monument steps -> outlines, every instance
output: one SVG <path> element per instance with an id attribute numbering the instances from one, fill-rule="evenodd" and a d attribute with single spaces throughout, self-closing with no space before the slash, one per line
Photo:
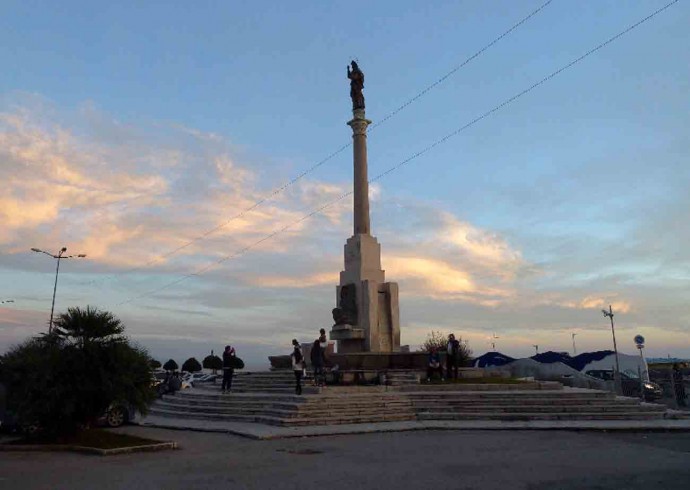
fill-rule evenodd
<path id="1" fill-rule="evenodd" d="M 643 412 L 615 413 L 611 414 L 598 412 L 566 413 L 535 413 L 531 412 L 499 413 L 487 412 L 483 413 L 463 414 L 440 412 L 427 412 L 418 414 L 418 420 L 490 420 L 513 421 L 548 420 L 646 420 L 663 419 L 665 414 L 652 412 L 647 413 Z"/>
<path id="2" fill-rule="evenodd" d="M 596 411 L 598 413 L 629 413 L 634 412 L 638 413 L 649 412 L 659 413 L 660 409 L 653 407 L 641 407 L 619 406 L 614 404 L 593 406 L 589 405 L 575 405 L 565 406 L 549 405 L 513 406 L 509 405 L 501 406 L 490 405 L 462 406 L 442 406 L 438 404 L 415 406 L 415 409 L 421 413 L 437 412 L 442 411 L 448 413 L 485 413 L 489 412 L 500 413 L 515 413 L 519 412 L 542 413 L 588 413 Z"/>
<path id="3" fill-rule="evenodd" d="M 409 420 L 644 420 L 665 418 L 665 407 L 653 404 L 641 404 L 638 399 L 617 397 L 608 392 L 576 389 L 513 391 L 383 391 L 385 387 L 361 387 L 362 391 L 346 388 L 328 387 L 319 393 L 300 396 L 290 393 L 261 391 L 223 394 L 216 389 L 192 389 L 165 396 L 151 407 L 151 414 L 167 417 L 223 421 L 242 421 L 284 426 L 305 425 L 366 423 Z"/>

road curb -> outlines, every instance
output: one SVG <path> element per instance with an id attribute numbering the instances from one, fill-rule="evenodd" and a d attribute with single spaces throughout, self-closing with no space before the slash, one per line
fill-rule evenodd
<path id="1" fill-rule="evenodd" d="M 105 456 L 121 454 L 126 454 L 138 452 L 150 452 L 177 449 L 179 445 L 174 441 L 168 441 L 159 443 L 119 448 L 105 449 L 74 445 L 52 445 L 30 444 L 23 445 L 13 444 L 0 444 L 0 451 L 15 452 L 62 452 L 66 451 Z"/>

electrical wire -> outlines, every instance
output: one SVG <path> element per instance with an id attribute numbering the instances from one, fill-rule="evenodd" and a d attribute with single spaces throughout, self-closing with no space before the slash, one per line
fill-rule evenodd
<path id="1" fill-rule="evenodd" d="M 141 265 L 130 268 L 118 273 L 109 275 L 100 279 L 95 279 L 86 283 L 88 285 L 104 281 L 111 278 L 120 277 L 141 270 L 170 257 L 187 248 L 195 243 L 224 228 L 234 221 L 243 217 L 247 214 L 273 198 L 350 147 L 352 143 L 348 142 L 315 164 L 305 170 L 252 205 L 233 216 L 226 221 L 208 230 L 175 248 L 167 252 L 157 256 Z M 371 126 L 369 132 L 382 125 L 415 102 L 456 73 L 461 69 L 514 31 L 549 5 L 554 0 L 548 0 L 497 37 L 460 63 L 444 75 L 426 87 L 382 119 Z"/>
<path id="2" fill-rule="evenodd" d="M 578 63 L 664 11 L 680 0 L 674 0 L 605 41 L 523 90 L 495 106 L 469 122 L 432 143 L 421 150 L 369 180 L 370 183 L 377 181 L 450 139 L 522 97 L 541 85 L 547 82 Z M 299 219 L 277 230 L 257 241 L 194 272 L 181 277 L 159 288 L 154 289 L 141 295 L 128 299 L 116 306 L 120 306 L 151 295 L 168 288 L 189 278 L 200 275 L 228 260 L 238 257 L 255 247 L 298 224 L 308 219 L 352 194 L 354 191 L 349 191 L 305 215 Z"/>

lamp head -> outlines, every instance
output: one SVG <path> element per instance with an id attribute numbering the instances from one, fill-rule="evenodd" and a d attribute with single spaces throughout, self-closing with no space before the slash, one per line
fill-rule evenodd
<path id="1" fill-rule="evenodd" d="M 62 247 L 61 252 L 63 252 L 63 253 L 67 251 L 67 248 L 66 247 Z"/>
<path id="2" fill-rule="evenodd" d="M 83 258 L 84 258 L 88 255 L 84 254 L 80 254 L 76 257 Z"/>
<path id="3" fill-rule="evenodd" d="M 31 248 L 31 251 L 37 252 L 41 253 L 39 252 L 43 252 L 40 249 L 36 248 Z"/>
<path id="4" fill-rule="evenodd" d="M 607 312 L 607 311 L 603 309 L 601 310 L 603 314 L 605 317 L 609 316 L 609 312 Z"/>

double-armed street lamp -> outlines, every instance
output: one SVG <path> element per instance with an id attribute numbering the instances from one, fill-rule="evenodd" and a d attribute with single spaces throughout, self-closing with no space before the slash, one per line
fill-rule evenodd
<path id="1" fill-rule="evenodd" d="M 612 311 L 612 307 L 610 304 L 608 312 L 604 309 L 601 310 L 604 316 L 610 318 L 613 340 L 614 349 L 616 364 L 616 370 L 614 374 L 614 382 L 616 386 L 616 390 L 619 395 L 622 394 L 620 373 L 619 358 L 616 341 L 614 323 L 614 319 L 613 321 L 614 314 Z"/>
<path id="2" fill-rule="evenodd" d="M 0 304 L 13 303 L 14 303 L 14 300 L 10 299 L 6 300 L 0 300 Z"/>
<path id="3" fill-rule="evenodd" d="M 56 274 L 52 302 L 48 334 L 52 333 L 52 329 L 54 308 L 56 292 L 59 271 L 60 259 L 85 258 L 87 254 L 63 255 L 67 251 L 67 247 L 62 247 L 57 255 L 47 252 L 37 248 L 31 248 L 32 252 L 42 253 L 47 255 L 57 260 Z"/>

